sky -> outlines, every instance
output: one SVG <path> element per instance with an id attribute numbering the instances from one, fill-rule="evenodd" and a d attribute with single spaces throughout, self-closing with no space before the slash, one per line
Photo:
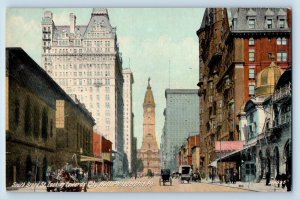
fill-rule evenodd
<path id="1" fill-rule="evenodd" d="M 196 8 L 109 8 L 108 11 L 111 25 L 117 28 L 117 37 L 123 59 L 123 68 L 131 68 L 134 77 L 133 92 L 134 134 L 138 140 L 138 149 L 141 146 L 143 133 L 143 103 L 149 76 L 151 79 L 151 85 L 156 104 L 156 132 L 158 144 L 160 143 L 161 135 L 164 123 L 163 111 L 166 106 L 165 93 L 165 89 L 169 88 L 174 89 L 196 89 L 199 77 L 199 62 L 198 58 L 199 52 L 198 38 L 195 32 L 199 29 L 205 9 Z M 6 47 L 21 47 L 41 66 L 41 51 L 42 39 L 41 22 L 44 11 L 49 10 L 53 12 L 54 21 L 56 25 L 69 25 L 69 13 L 75 13 L 77 25 L 87 25 L 91 16 L 92 8 L 69 9 L 57 8 L 49 8 L 45 9 L 33 8 L 28 9 L 20 8 L 9 8 L 6 14 Z"/>

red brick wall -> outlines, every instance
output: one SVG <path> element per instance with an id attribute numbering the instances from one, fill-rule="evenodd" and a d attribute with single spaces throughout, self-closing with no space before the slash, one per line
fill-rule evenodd
<path id="1" fill-rule="evenodd" d="M 100 135 L 94 132 L 93 135 L 93 154 L 96 156 L 100 156 L 101 152 L 100 151 Z"/>
<path id="2" fill-rule="evenodd" d="M 246 102 L 249 98 L 249 91 L 248 86 L 251 81 L 255 82 L 255 80 L 254 79 L 249 81 L 249 66 L 255 66 L 255 73 L 256 75 L 263 69 L 269 66 L 271 62 L 271 60 L 268 53 L 272 53 L 275 57 L 275 63 L 283 69 L 286 69 L 291 63 L 291 51 L 288 49 L 291 49 L 291 41 L 289 37 L 285 36 L 275 36 L 273 37 L 263 37 L 255 38 L 254 36 L 255 44 L 256 45 L 250 46 L 249 45 L 249 38 L 245 38 L 244 41 L 244 64 L 245 62 L 244 69 L 244 101 Z M 287 62 L 277 62 L 277 53 L 283 51 L 288 53 L 288 58 Z M 250 63 L 249 58 L 249 49 L 252 49 L 251 48 L 255 49 L 255 61 Z M 283 37 L 287 38 L 287 45 L 277 45 L 277 38 L 279 37 Z"/>
<path id="3" fill-rule="evenodd" d="M 112 150 L 112 142 L 111 141 L 106 139 L 106 138 L 102 136 L 102 152 L 107 153 L 107 152 L 111 152 Z"/>

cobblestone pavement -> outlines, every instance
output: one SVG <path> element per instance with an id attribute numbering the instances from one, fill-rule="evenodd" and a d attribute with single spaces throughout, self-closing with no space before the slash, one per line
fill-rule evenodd
<path id="1" fill-rule="evenodd" d="M 172 186 L 168 183 L 164 186 L 159 184 L 159 177 L 155 176 L 157 177 L 151 178 L 146 178 L 148 177 L 133 179 L 125 179 L 116 181 L 112 181 L 97 183 L 90 182 L 88 188 L 87 192 L 250 192 L 286 192 L 286 188 L 284 189 L 278 187 L 275 181 L 271 181 L 271 186 L 265 186 L 265 182 L 263 179 L 260 183 L 248 182 L 238 182 L 235 184 L 230 184 L 215 182 L 204 180 L 200 183 L 195 182 L 189 183 L 185 182 L 184 184 L 179 183 L 178 179 L 173 179 Z M 46 192 L 46 186 L 31 186 L 32 187 L 16 188 L 8 188 L 8 191 L 17 192 Z"/>

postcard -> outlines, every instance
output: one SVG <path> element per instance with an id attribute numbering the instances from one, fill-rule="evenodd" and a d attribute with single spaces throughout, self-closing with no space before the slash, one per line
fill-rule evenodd
<path id="1" fill-rule="evenodd" d="M 292 36 L 292 10 L 288 8 L 7 8 L 6 15 L 6 186 L 7 192 L 288 192 L 292 191 Z"/>

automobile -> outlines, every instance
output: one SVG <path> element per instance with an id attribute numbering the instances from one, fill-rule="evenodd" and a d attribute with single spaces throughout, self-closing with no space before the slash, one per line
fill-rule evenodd
<path id="1" fill-rule="evenodd" d="M 191 179 L 192 175 L 191 177 L 192 173 L 192 170 L 190 165 L 181 165 L 179 168 L 179 181 L 180 183 L 184 183 L 186 181 L 189 183 Z"/>
<path id="2" fill-rule="evenodd" d="M 172 185 L 172 180 L 171 173 L 170 169 L 161 169 L 161 176 L 159 180 L 159 186 L 160 184 L 160 187 L 162 182 L 164 187 L 166 183 L 167 182 L 171 183 L 169 184 Z"/>

